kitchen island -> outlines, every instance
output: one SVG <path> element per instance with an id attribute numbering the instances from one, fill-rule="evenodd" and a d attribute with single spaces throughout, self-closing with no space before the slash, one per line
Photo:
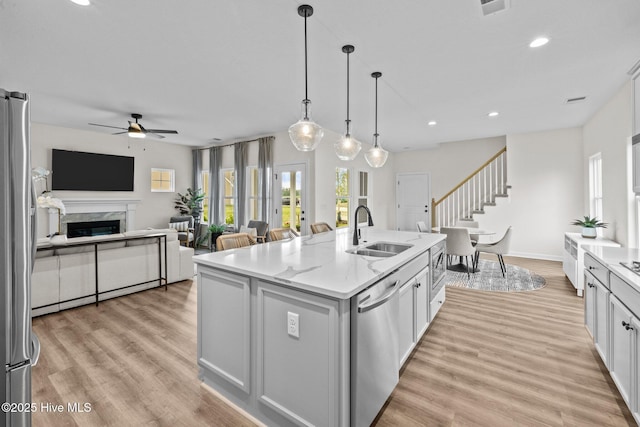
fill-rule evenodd
<path id="1" fill-rule="evenodd" d="M 442 276 L 433 274 L 445 270 L 433 263 L 432 258 L 444 262 L 444 235 L 363 228 L 359 247 L 352 244 L 352 234 L 346 229 L 226 251 L 196 256 L 198 292 L 198 362 L 201 380 L 257 419 L 269 425 L 326 425 L 330 426 L 369 425 L 397 382 L 399 369 L 443 303 L 445 297 Z"/>

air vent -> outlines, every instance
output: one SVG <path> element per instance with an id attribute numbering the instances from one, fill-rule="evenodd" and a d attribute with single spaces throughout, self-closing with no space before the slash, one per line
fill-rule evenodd
<path id="1" fill-rule="evenodd" d="M 485 16 L 497 13 L 507 9 L 509 6 L 509 0 L 480 0 L 482 12 L 484 16 Z"/>
<path id="2" fill-rule="evenodd" d="M 572 104 L 581 102 L 585 100 L 586 98 L 586 96 L 582 96 L 580 97 L 570 98 L 566 100 L 567 105 L 568 104 Z"/>

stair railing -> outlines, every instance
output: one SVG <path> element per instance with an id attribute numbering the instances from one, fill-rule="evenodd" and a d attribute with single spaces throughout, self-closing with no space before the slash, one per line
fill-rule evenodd
<path id="1" fill-rule="evenodd" d="M 474 213 L 483 213 L 484 206 L 495 204 L 495 197 L 507 195 L 507 173 L 506 146 L 437 201 L 432 198 L 432 227 L 439 227 L 453 226 L 460 219 L 472 219 Z"/>

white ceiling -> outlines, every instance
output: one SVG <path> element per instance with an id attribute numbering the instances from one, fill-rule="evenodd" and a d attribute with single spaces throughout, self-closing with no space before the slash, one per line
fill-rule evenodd
<path id="1" fill-rule="evenodd" d="M 351 59 L 351 116 L 354 136 L 369 143 L 374 129 L 374 71 L 380 71 L 378 127 L 383 146 L 389 150 L 416 149 L 444 142 L 583 125 L 630 77 L 626 74 L 640 58 L 640 0 L 512 0 L 509 10 L 483 17 L 479 0 L 326 0 L 311 3 L 316 12 L 308 19 L 309 67 L 309 97 L 313 103 L 313 118 L 323 127 L 342 133 L 346 116 L 346 55 L 340 49 L 347 42 L 356 46 Z M 211 145 L 214 137 L 226 142 L 284 130 L 299 119 L 300 102 L 304 97 L 304 19 L 297 14 L 298 0 L 189 0 L 93 0 L 90 7 L 79 7 L 67 0 L 0 0 L 0 88 L 31 93 L 32 121 L 108 133 L 112 129 L 89 126 L 88 122 L 125 127 L 131 113 L 142 113 L 145 128 L 176 129 L 180 133 L 163 141 L 196 146 Z M 529 42 L 541 34 L 551 38 L 550 44 L 535 50 L 528 47 Z M 567 106 L 565 99 L 586 96 L 585 102 Z M 488 111 L 500 111 L 498 118 L 487 118 Z M 427 121 L 436 119 L 438 126 L 429 127 Z"/>

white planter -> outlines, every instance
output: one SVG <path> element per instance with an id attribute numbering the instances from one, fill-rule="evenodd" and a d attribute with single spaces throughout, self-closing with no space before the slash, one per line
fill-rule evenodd
<path id="1" fill-rule="evenodd" d="M 583 227 L 582 230 L 582 237 L 587 238 L 596 238 L 597 236 L 597 229 L 595 228 L 587 227 Z"/>

